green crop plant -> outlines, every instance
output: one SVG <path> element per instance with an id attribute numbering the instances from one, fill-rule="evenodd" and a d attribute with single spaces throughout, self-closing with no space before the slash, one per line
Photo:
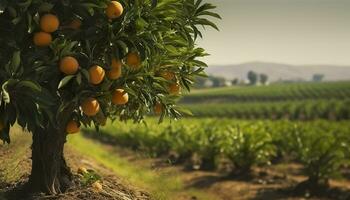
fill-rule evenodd
<path id="1" fill-rule="evenodd" d="M 267 132 L 261 127 L 254 125 L 244 126 L 242 127 L 238 126 L 231 128 L 224 132 L 224 138 L 221 148 L 223 153 L 232 163 L 234 167 L 232 173 L 234 175 L 243 175 L 250 174 L 251 170 L 254 165 L 263 164 L 269 164 L 272 157 L 275 153 L 275 148 L 273 144 L 271 135 Z"/>
<path id="2" fill-rule="evenodd" d="M 308 191 L 314 193 L 320 192 L 320 187 L 327 187 L 329 183 L 330 178 L 340 175 L 340 167 L 345 164 L 350 162 L 348 155 L 348 149 L 350 148 L 348 135 L 344 132 L 336 129 L 333 131 L 325 129 L 321 127 L 311 131 L 306 128 L 295 126 L 294 131 L 290 132 L 290 136 L 288 139 L 296 155 L 296 159 L 304 165 L 304 172 L 308 177 L 308 179 L 297 186 L 297 191 Z"/>

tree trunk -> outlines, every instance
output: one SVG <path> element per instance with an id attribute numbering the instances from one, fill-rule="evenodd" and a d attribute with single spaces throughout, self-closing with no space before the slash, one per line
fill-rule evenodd
<path id="1" fill-rule="evenodd" d="M 65 161 L 64 156 L 64 145 L 66 141 L 66 133 L 63 131 L 53 127 L 46 130 L 40 129 L 33 133 L 32 156 L 32 169 L 28 184 L 28 188 L 30 192 L 42 192 L 48 194 L 57 194 L 65 192 L 72 184 L 72 174 Z"/>

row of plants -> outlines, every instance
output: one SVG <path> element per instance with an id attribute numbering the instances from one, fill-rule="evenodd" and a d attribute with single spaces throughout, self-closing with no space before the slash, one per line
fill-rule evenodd
<path id="1" fill-rule="evenodd" d="M 183 103 L 194 103 L 225 102 L 229 102 L 233 101 L 237 102 L 242 101 L 246 102 L 249 101 L 271 101 L 294 100 L 317 99 L 325 99 L 334 98 L 339 99 L 348 98 L 350 95 L 350 82 L 336 82 L 314 83 L 301 83 L 279 84 L 275 84 L 268 86 L 253 86 L 237 87 L 233 87 L 218 89 L 200 90 L 187 95 L 182 100 Z"/>
<path id="2" fill-rule="evenodd" d="M 330 178 L 340 175 L 340 169 L 350 163 L 350 137 L 349 139 L 350 126 L 349 122 L 332 122 L 320 120 L 309 122 L 271 121 L 241 121 L 225 119 L 185 119 L 179 122 L 158 124 L 154 118 L 145 124 L 124 124 L 120 122 L 116 122 L 105 127 L 100 135 L 90 129 L 84 130 L 84 134 L 91 137 L 97 136 L 106 142 L 116 144 L 147 153 L 152 156 L 163 157 L 165 156 L 174 162 L 181 163 L 191 161 L 194 169 L 205 169 L 214 170 L 218 165 L 220 160 L 229 161 L 231 168 L 230 175 L 249 175 L 253 166 L 258 166 L 268 165 L 272 162 L 285 162 L 286 160 L 301 163 L 308 179 L 301 184 L 311 188 L 316 188 L 327 185 Z"/>
<path id="3" fill-rule="evenodd" d="M 243 103 L 245 102 L 231 104 L 227 103 L 189 104 L 182 105 L 187 109 L 190 110 L 195 117 L 226 117 L 244 119 L 284 119 L 299 120 L 322 119 L 329 119 L 333 120 L 350 119 L 350 99 L 342 100 L 332 99 L 334 100 L 306 100 L 300 101 L 256 102 L 251 102 Z"/>

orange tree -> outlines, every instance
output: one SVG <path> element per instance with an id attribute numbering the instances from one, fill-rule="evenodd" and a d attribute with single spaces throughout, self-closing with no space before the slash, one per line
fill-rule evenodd
<path id="1" fill-rule="evenodd" d="M 80 126 L 93 126 L 98 127 L 105 124 L 107 118 L 139 122 L 149 113 L 161 114 L 160 119 L 166 116 L 177 118 L 181 116 L 181 110 L 174 104 L 182 89 L 189 90 L 195 76 L 202 74 L 206 64 L 197 59 L 206 55 L 203 49 L 196 46 L 196 37 L 202 37 L 200 26 L 216 27 L 207 17 L 220 17 L 212 11 L 215 7 L 200 0 L 124 0 L 117 1 L 103 0 L 0 0 L 0 82 L 1 86 L 0 111 L 0 139 L 10 144 L 10 129 L 15 123 L 32 133 L 32 169 L 27 188 L 32 192 L 39 191 L 52 194 L 64 192 L 72 183 L 72 175 L 64 159 L 63 151 L 67 134 L 79 132 Z"/>

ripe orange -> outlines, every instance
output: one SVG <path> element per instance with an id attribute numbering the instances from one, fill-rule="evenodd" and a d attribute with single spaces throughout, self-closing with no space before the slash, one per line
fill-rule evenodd
<path id="1" fill-rule="evenodd" d="M 123 13 L 123 8 L 122 4 L 116 1 L 111 1 L 107 7 L 106 10 L 106 15 L 107 15 L 109 19 L 114 19 L 120 17 Z"/>
<path id="2" fill-rule="evenodd" d="M 122 89 L 116 89 L 113 93 L 112 99 L 112 103 L 118 105 L 125 105 L 128 101 L 129 98 L 128 93 L 127 93 Z"/>
<path id="3" fill-rule="evenodd" d="M 169 80 L 173 80 L 175 77 L 175 73 L 170 71 L 163 71 L 162 73 L 161 71 L 161 75 L 164 79 Z"/>
<path id="4" fill-rule="evenodd" d="M 51 14 L 47 14 L 43 16 L 42 16 L 40 20 L 40 27 L 42 31 L 49 33 L 55 32 L 58 29 L 59 25 L 59 20 L 56 15 Z"/>
<path id="5" fill-rule="evenodd" d="M 68 123 L 66 127 L 66 131 L 68 134 L 72 134 L 77 133 L 80 131 L 79 125 L 76 121 L 72 120 L 69 122 Z"/>
<path id="6" fill-rule="evenodd" d="M 97 65 L 94 66 L 89 69 L 90 80 L 90 84 L 91 83 L 95 85 L 100 84 L 103 80 L 105 76 L 105 70 L 101 67 Z"/>
<path id="7" fill-rule="evenodd" d="M 33 41 L 35 45 L 41 47 L 45 47 L 50 45 L 52 41 L 52 36 L 48 33 L 42 32 L 38 32 L 34 34 Z"/>
<path id="8" fill-rule="evenodd" d="M 140 67 L 141 63 L 141 59 L 138 53 L 136 52 L 130 52 L 129 54 L 128 52 L 126 59 L 126 63 L 128 66 L 136 69 Z"/>
<path id="9" fill-rule="evenodd" d="M 4 129 L 5 127 L 4 123 L 1 121 L 0 122 L 0 131 Z"/>
<path id="10" fill-rule="evenodd" d="M 163 111 L 163 105 L 161 103 L 157 102 L 154 107 L 154 112 L 156 115 L 160 115 Z"/>
<path id="11" fill-rule="evenodd" d="M 80 28 L 82 24 L 81 20 L 76 18 L 72 20 L 68 26 L 70 28 L 76 30 L 80 29 Z"/>
<path id="12" fill-rule="evenodd" d="M 115 58 L 113 58 L 112 61 L 111 65 L 111 70 L 109 71 L 107 75 L 109 79 L 114 80 L 115 80 L 121 77 L 122 71 L 121 69 L 122 65 L 121 61 Z"/>
<path id="13" fill-rule="evenodd" d="M 94 98 L 90 98 L 92 97 L 86 99 L 82 102 L 81 107 L 85 115 L 90 116 L 94 116 L 99 112 L 100 108 L 98 101 Z"/>
<path id="14" fill-rule="evenodd" d="M 73 57 L 69 56 L 66 56 L 60 60 L 60 65 L 59 67 L 61 72 L 62 72 L 68 75 L 72 75 L 76 73 L 78 71 L 79 65 L 78 61 Z"/>
<path id="15" fill-rule="evenodd" d="M 169 88 L 169 93 L 172 94 L 176 95 L 180 94 L 181 87 L 180 86 L 178 83 L 173 83 L 169 85 L 168 90 Z"/>

